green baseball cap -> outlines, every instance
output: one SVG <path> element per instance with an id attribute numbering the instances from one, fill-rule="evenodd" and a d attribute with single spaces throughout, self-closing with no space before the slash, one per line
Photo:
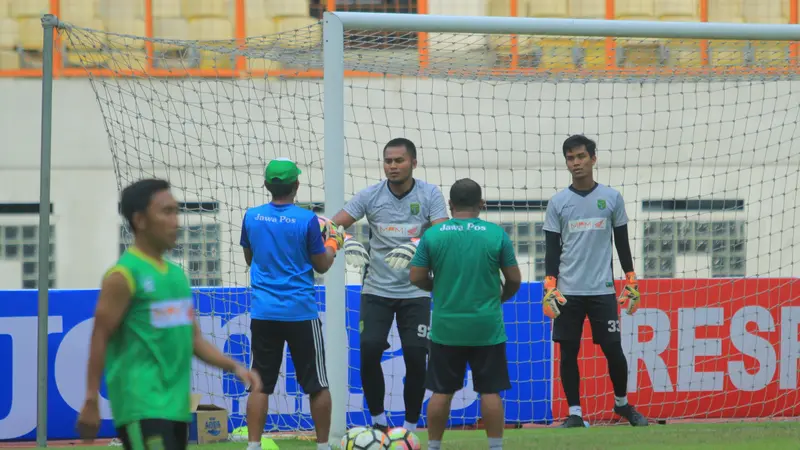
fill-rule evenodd
<path id="1" fill-rule="evenodd" d="M 286 158 L 278 158 L 269 162 L 265 170 L 265 182 L 272 184 L 288 184 L 296 182 L 301 172 L 296 163 Z"/>

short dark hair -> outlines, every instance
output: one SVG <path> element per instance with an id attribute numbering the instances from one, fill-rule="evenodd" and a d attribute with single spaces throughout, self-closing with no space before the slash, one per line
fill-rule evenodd
<path id="1" fill-rule="evenodd" d="M 583 135 L 577 134 L 569 137 L 564 141 L 563 146 L 563 154 L 565 158 L 568 151 L 573 150 L 584 145 L 590 157 L 594 157 L 596 153 L 596 143 L 592 140 Z"/>
<path id="2" fill-rule="evenodd" d="M 412 160 L 417 158 L 417 150 L 415 144 L 411 140 L 404 138 L 394 138 L 387 143 L 383 150 L 385 156 L 385 150 L 390 147 L 394 147 L 403 146 L 409 154 Z"/>
<path id="3" fill-rule="evenodd" d="M 145 213 L 154 196 L 161 191 L 169 190 L 171 186 L 168 181 L 161 179 L 145 179 L 134 182 L 122 190 L 120 202 L 120 211 L 133 231 L 136 232 L 132 217 L 138 212 Z"/>
<path id="4" fill-rule="evenodd" d="M 282 199 L 290 196 L 296 187 L 296 183 L 271 183 L 265 182 L 265 186 L 266 188 L 274 198 L 278 198 Z"/>
<path id="5" fill-rule="evenodd" d="M 450 190 L 450 199 L 454 208 L 461 209 L 476 209 L 480 207 L 480 203 L 482 199 L 482 193 L 480 185 L 472 179 L 465 178 L 456 181 L 452 186 Z"/>

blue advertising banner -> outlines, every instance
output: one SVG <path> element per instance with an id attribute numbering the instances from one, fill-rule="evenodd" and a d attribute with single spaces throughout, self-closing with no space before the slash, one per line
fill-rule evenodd
<path id="1" fill-rule="evenodd" d="M 550 337 L 550 321 L 543 318 L 540 303 L 543 289 L 540 283 L 523 284 L 517 296 L 504 305 L 504 316 L 509 339 L 507 349 L 512 388 L 504 394 L 506 421 L 512 423 L 549 422 L 552 418 L 552 359 Z M 97 290 L 52 290 L 50 296 L 49 327 L 48 438 L 53 439 L 72 439 L 77 438 L 74 425 L 85 394 L 86 366 Z M 0 357 L 4 370 L 0 370 L 0 440 L 34 440 L 36 431 L 37 292 L 32 290 L 0 291 Z M 249 365 L 249 293 L 245 288 L 198 288 L 195 296 L 198 319 L 207 338 L 231 356 Z M 308 397 L 304 395 L 297 382 L 288 351 L 276 391 L 271 397 L 267 431 L 312 430 Z M 196 360 L 194 370 L 194 391 L 204 395 L 201 403 L 222 406 L 229 410 L 229 429 L 244 425 L 247 394 L 242 385 L 231 375 Z M 358 332 L 359 286 L 349 286 L 346 300 L 349 347 L 349 369 L 348 427 L 369 423 L 363 396 L 359 368 L 359 339 Z M 403 389 L 405 369 L 397 330 L 393 327 L 382 363 L 387 392 L 385 406 L 391 423 L 398 425 L 404 420 Z M 454 397 L 450 422 L 454 425 L 475 423 L 480 416 L 478 395 L 472 390 L 471 376 L 468 372 L 464 388 Z M 112 411 L 104 398 L 100 404 L 103 421 L 100 437 L 113 437 L 115 433 L 110 419 Z M 324 287 L 318 290 L 319 307 L 324 310 Z"/>

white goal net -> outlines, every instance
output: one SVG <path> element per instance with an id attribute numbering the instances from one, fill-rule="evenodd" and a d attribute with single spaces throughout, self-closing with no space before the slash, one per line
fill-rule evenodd
<path id="1" fill-rule="evenodd" d="M 560 145 L 570 134 L 584 134 L 598 142 L 596 180 L 620 190 L 625 199 L 635 266 L 643 295 L 642 308 L 635 316 L 622 316 L 623 344 L 630 363 L 629 396 L 644 414 L 656 420 L 795 416 L 799 414 L 798 373 L 800 308 L 798 214 L 800 193 L 797 148 L 800 143 L 800 82 L 796 81 L 796 48 L 787 42 L 622 38 L 613 41 L 603 38 L 369 31 L 345 32 L 344 78 L 345 198 L 384 178 L 381 151 L 390 138 L 406 137 L 420 149 L 414 176 L 440 186 L 446 197 L 454 180 L 469 177 L 481 184 L 487 204 L 483 218 L 502 224 L 514 242 L 525 282 L 517 297 L 504 306 L 512 389 L 504 394 L 507 423 L 547 423 L 567 416 L 559 375 L 557 348 L 550 342 L 550 321 L 541 315 L 541 284 L 544 274 L 544 211 L 550 197 L 571 184 Z M 205 334 L 227 352 L 249 362 L 249 275 L 239 243 L 244 210 L 270 200 L 262 182 L 266 162 L 279 156 L 294 159 L 303 171 L 298 203 L 323 213 L 325 169 L 322 23 L 289 32 L 234 41 L 167 41 L 65 27 L 58 34 L 72 56 L 66 61 L 87 70 L 104 119 L 119 188 L 143 177 L 167 177 L 184 207 L 182 233 L 171 257 L 185 266 L 198 290 L 198 309 Z M 370 422 L 361 391 L 358 342 L 359 273 L 347 267 L 347 336 L 348 360 L 327 362 L 350 367 L 346 407 L 347 427 Z M 581 359 L 583 408 L 590 421 L 612 420 L 613 397 L 603 354 L 592 343 L 587 325 Z M 288 356 L 270 406 L 267 431 L 301 431 L 312 429 L 308 400 L 299 387 Z M 247 392 L 229 375 L 197 363 L 193 387 L 207 402 L 227 407 L 234 428 L 243 424 Z M 396 330 L 392 331 L 383 364 L 387 413 L 392 423 L 403 423 L 404 363 Z M 481 416 L 469 375 L 453 403 L 451 425 L 474 425 Z M 368 244 L 367 222 L 358 222 L 349 232 Z M 325 310 L 324 279 L 320 278 L 320 307 Z M 121 249 L 131 241 L 128 233 L 121 229 Z M 614 275 L 623 277 L 615 258 Z"/>

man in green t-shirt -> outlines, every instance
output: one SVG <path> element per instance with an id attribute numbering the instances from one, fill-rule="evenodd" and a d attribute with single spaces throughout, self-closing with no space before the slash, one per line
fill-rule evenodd
<path id="1" fill-rule="evenodd" d="M 431 341 L 426 386 L 434 393 L 428 404 L 428 421 L 429 449 L 439 450 L 449 413 L 453 394 L 463 387 L 468 362 L 472 371 L 474 388 L 481 396 L 481 409 L 491 450 L 501 450 L 504 425 L 503 405 L 499 393 L 510 388 L 505 345 L 507 339 L 502 311 L 502 303 L 514 296 L 521 284 L 521 275 L 510 238 L 501 226 L 479 219 L 479 214 L 484 205 L 480 186 L 472 179 L 460 179 L 451 187 L 449 204 L 453 218 L 430 228 L 423 235 L 411 264 L 410 282 L 422 289 L 433 292 L 433 311 L 429 337 Z"/>
<path id="2" fill-rule="evenodd" d="M 85 440 L 95 439 L 100 423 L 98 401 L 101 378 L 104 369 L 114 424 L 125 450 L 183 450 L 187 448 L 192 372 L 192 357 L 196 356 L 208 364 L 233 373 L 254 390 L 260 390 L 261 382 L 258 376 L 222 353 L 218 348 L 203 338 L 194 314 L 192 293 L 189 281 L 181 267 L 163 258 L 163 254 L 176 245 L 178 226 L 178 205 L 166 180 L 146 179 L 134 183 L 123 190 L 120 205 L 121 211 L 134 233 L 134 245 L 126 251 L 104 277 L 96 308 L 89 355 L 86 399 L 78 420 L 79 435 Z"/>

